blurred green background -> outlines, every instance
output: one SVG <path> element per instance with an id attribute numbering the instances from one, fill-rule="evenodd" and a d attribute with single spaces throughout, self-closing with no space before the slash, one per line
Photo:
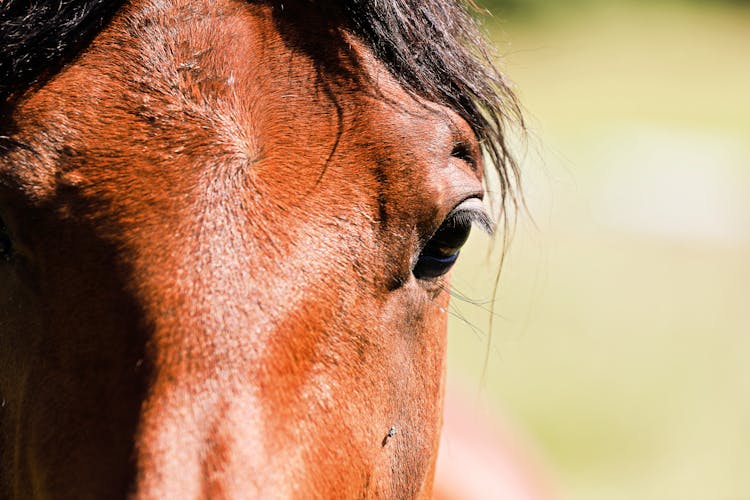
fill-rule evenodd
<path id="1" fill-rule="evenodd" d="M 465 387 L 482 389 L 482 397 L 510 419 L 533 446 L 564 500 L 750 500 L 750 178 L 750 2 L 648 1 L 513 1 L 479 2 L 495 14 L 484 23 L 497 46 L 502 69 L 515 84 L 531 129 L 527 139 L 518 143 L 530 216 L 521 212 L 495 298 L 489 365 L 483 377 L 494 285 L 490 268 L 498 262 L 498 248 L 488 257 L 488 240 L 474 235 L 454 274 L 449 357 L 449 378 Z"/>

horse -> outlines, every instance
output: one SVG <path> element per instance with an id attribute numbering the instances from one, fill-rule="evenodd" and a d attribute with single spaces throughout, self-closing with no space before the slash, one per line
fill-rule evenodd
<path id="1" fill-rule="evenodd" d="M 6 498 L 430 498 L 442 420 L 450 273 L 473 223 L 490 231 L 494 225 L 483 200 L 488 176 L 496 177 L 502 214 L 517 197 L 517 167 L 506 143 L 507 129 L 519 119 L 517 99 L 495 66 L 469 6 L 448 0 L 59 0 L 53 1 L 5 0 L 0 7 L 0 492 Z"/>

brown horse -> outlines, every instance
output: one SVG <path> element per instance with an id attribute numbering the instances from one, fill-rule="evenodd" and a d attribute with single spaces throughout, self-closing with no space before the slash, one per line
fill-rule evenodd
<path id="1" fill-rule="evenodd" d="M 430 497 L 441 424 L 449 271 L 474 222 L 489 225 L 483 206 L 483 154 L 498 166 L 502 199 L 510 201 L 516 176 L 503 139 L 505 124 L 517 111 L 513 97 L 489 61 L 473 20 L 462 5 L 436 0 L 269 1 L 219 0 L 45 1 L 7 0 L 0 4 L 0 381 L 1 496 L 19 498 L 279 498 Z"/>

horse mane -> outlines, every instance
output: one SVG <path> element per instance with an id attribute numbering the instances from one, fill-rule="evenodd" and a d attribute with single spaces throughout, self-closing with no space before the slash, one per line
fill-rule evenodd
<path id="1" fill-rule="evenodd" d="M 507 143 L 506 130 L 512 123 L 523 127 L 519 105 L 511 89 L 493 63 L 490 48 L 469 8 L 476 8 L 471 0 L 469 6 L 460 0 L 287 0 L 296 7 L 333 9 L 338 12 L 344 28 L 362 39 L 409 91 L 454 110 L 469 123 L 498 173 L 502 216 L 507 205 L 517 206 L 519 183 L 518 167 Z M 6 0 L 0 7 L 0 109 L 26 89 L 58 70 L 89 42 L 106 24 L 125 0 L 58 0 L 54 1 Z"/>
<path id="2" fill-rule="evenodd" d="M 53 73 L 69 60 L 89 41 L 96 35 L 122 4 L 125 0 L 60 0 L 52 1 L 18 0 L 5 0 L 0 6 L 0 45 L 3 49 L 0 53 L 0 102 L 5 102 L 34 83 Z"/>

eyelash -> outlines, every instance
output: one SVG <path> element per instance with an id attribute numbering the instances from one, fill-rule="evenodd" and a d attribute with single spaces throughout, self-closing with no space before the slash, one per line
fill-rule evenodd
<path id="1" fill-rule="evenodd" d="M 475 207 L 462 207 L 466 204 L 476 205 L 482 203 L 476 198 L 471 198 L 461 203 L 449 213 L 440 226 L 425 244 L 419 253 L 412 271 L 415 277 L 419 279 L 435 279 L 447 273 L 456 261 L 462 248 L 469 236 L 472 225 L 476 224 L 491 235 L 493 231 L 492 221 L 483 209 Z"/>

